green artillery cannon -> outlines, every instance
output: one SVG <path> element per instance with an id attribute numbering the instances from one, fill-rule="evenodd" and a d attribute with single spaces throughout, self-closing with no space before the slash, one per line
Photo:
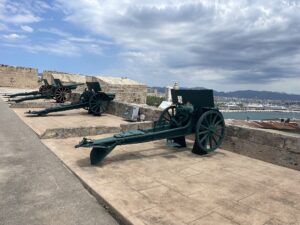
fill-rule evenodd
<path id="1" fill-rule="evenodd" d="M 17 103 L 30 100 L 43 99 L 52 99 L 56 100 L 57 103 L 64 103 L 66 100 L 68 95 L 72 93 L 70 92 L 75 89 L 80 85 L 83 85 L 83 83 L 73 83 L 75 82 L 69 83 L 63 83 L 58 79 L 54 79 L 54 84 L 50 86 L 46 79 L 43 79 L 44 84 L 40 87 L 38 91 L 29 92 L 13 94 L 14 95 L 8 95 L 6 96 L 10 97 L 9 101 L 13 101 Z M 20 96 L 28 96 L 23 98 L 15 99 L 14 98 Z"/>
<path id="2" fill-rule="evenodd" d="M 46 79 L 42 79 L 43 85 L 40 86 L 39 90 L 30 92 L 25 92 L 13 94 L 6 94 L 3 96 L 7 97 L 12 98 L 23 96 L 26 96 L 42 94 L 48 90 L 52 88 L 52 84 L 51 86 Z"/>
<path id="3" fill-rule="evenodd" d="M 66 105 L 61 105 L 56 107 L 48 108 L 43 110 L 37 111 L 29 111 L 25 114 L 28 114 L 40 116 L 44 116 L 50 113 L 70 110 L 82 108 L 86 109 L 90 113 L 94 115 L 101 116 L 101 114 L 105 111 L 107 107 L 109 102 L 113 100 L 115 98 L 115 94 L 101 92 L 101 88 L 99 83 L 97 82 L 86 82 L 88 88 L 81 94 L 80 99 L 78 103 L 73 103 Z"/>
<path id="4" fill-rule="evenodd" d="M 161 114 L 158 121 L 155 122 L 153 128 L 140 130 L 133 130 L 116 134 L 112 137 L 95 140 L 84 138 L 75 148 L 82 147 L 92 148 L 90 155 L 91 164 L 96 164 L 100 162 L 118 145 L 132 144 L 146 142 L 162 139 L 167 139 L 175 144 L 179 147 L 186 147 L 185 135 L 195 134 L 195 140 L 192 152 L 201 155 L 206 154 L 215 150 L 220 146 L 224 138 L 225 124 L 223 116 L 214 106 L 213 91 L 211 90 L 172 90 L 172 97 L 173 105 L 165 109 Z"/>

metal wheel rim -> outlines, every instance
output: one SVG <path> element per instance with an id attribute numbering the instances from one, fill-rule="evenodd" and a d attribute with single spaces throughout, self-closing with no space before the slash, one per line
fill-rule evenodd
<path id="1" fill-rule="evenodd" d="M 89 104 L 89 110 L 95 115 L 100 115 L 105 111 L 106 107 L 105 101 L 101 98 L 103 98 L 103 96 L 99 94 L 97 94 L 93 95 L 90 99 Z"/>
<path id="2" fill-rule="evenodd" d="M 196 139 L 197 143 L 201 149 L 207 152 L 210 152 L 215 150 L 221 145 L 224 138 L 225 130 L 225 124 L 224 119 L 222 115 L 219 111 L 215 110 L 210 110 L 201 115 L 201 116 L 198 121 L 196 127 Z"/>
<path id="3" fill-rule="evenodd" d="M 170 125 L 171 123 L 172 118 L 174 118 L 176 114 L 176 106 L 170 106 L 163 110 L 163 112 L 161 114 L 157 123 L 157 126 Z"/>
<path id="4" fill-rule="evenodd" d="M 66 98 L 66 94 L 70 92 L 67 88 L 61 87 L 62 88 L 58 88 L 56 91 L 55 95 L 55 99 L 58 103 L 62 103 L 66 101 L 67 97 Z"/>

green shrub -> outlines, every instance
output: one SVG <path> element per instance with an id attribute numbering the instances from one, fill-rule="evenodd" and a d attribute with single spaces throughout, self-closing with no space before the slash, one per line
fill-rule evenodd
<path id="1" fill-rule="evenodd" d="M 146 104 L 150 106 L 153 106 L 158 107 L 161 103 L 161 102 L 165 100 L 163 97 L 149 96 L 147 96 Z"/>

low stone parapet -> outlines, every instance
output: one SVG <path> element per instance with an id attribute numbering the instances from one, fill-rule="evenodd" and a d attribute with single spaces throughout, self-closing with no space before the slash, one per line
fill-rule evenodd
<path id="1" fill-rule="evenodd" d="M 255 129 L 246 127 L 242 127 L 229 125 L 226 129 L 225 139 L 221 147 L 227 150 L 258 159 L 275 164 L 295 169 L 300 170 L 300 135 L 272 130 Z"/>

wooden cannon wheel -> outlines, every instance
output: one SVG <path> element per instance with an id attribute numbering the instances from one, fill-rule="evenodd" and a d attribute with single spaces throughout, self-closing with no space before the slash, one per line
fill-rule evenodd
<path id="1" fill-rule="evenodd" d="M 89 100 L 89 111 L 95 115 L 100 116 L 106 109 L 108 104 L 107 97 L 104 93 L 96 93 L 92 95 Z"/>
<path id="2" fill-rule="evenodd" d="M 54 99 L 55 99 L 57 103 L 64 103 L 66 101 L 67 97 L 71 92 L 72 91 L 68 88 L 64 87 L 60 87 L 58 88 L 57 88 L 54 94 Z"/>
<path id="3" fill-rule="evenodd" d="M 225 124 L 224 119 L 221 113 L 217 110 L 209 110 L 201 115 L 197 123 L 196 128 L 195 134 L 196 144 L 200 147 L 193 151 L 197 154 L 202 154 L 210 152 L 216 150 L 221 144 L 224 138 L 225 130 Z"/>
<path id="4" fill-rule="evenodd" d="M 164 109 L 159 118 L 159 119 L 156 124 L 157 127 L 161 126 L 170 125 L 176 127 L 184 126 L 188 121 L 189 117 L 190 118 L 188 114 L 181 114 L 179 110 L 178 111 L 176 106 L 170 106 L 165 109 Z"/>

